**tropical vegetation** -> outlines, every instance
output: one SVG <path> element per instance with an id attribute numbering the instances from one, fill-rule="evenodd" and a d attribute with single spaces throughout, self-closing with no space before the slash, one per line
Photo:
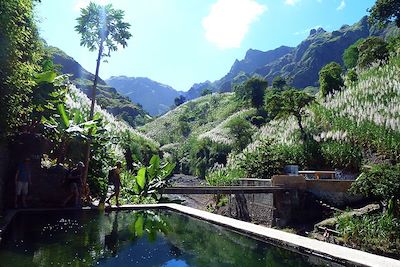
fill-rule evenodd
<path id="1" fill-rule="evenodd" d="M 82 35 L 81 44 L 98 53 L 94 82 L 86 84 L 86 88 L 92 86 L 90 98 L 69 81 L 68 75 L 60 75 L 58 67 L 46 51 L 46 45 L 39 37 L 33 11 L 36 0 L 12 0 L 0 2 L 0 64 L 2 68 L 0 74 L 0 132 L 1 144 L 10 141 L 13 136 L 25 133 L 43 136 L 51 144 L 42 157 L 43 169 L 58 166 L 69 168 L 79 161 L 85 160 L 88 187 L 85 193 L 88 201 L 95 199 L 104 200 L 107 190 L 107 176 L 109 169 L 119 161 L 123 162 L 122 185 L 122 200 L 132 203 L 156 202 L 161 200 L 160 190 L 168 184 L 168 179 L 174 172 L 199 176 L 212 185 L 233 184 L 238 178 L 247 177 L 266 179 L 282 172 L 286 165 L 295 164 L 302 168 L 337 169 L 359 175 L 351 191 L 381 204 L 379 214 L 370 214 L 360 218 L 342 218 L 336 227 L 347 245 L 380 251 L 388 249 L 390 241 L 398 249 L 400 185 L 400 39 L 398 35 L 365 36 L 352 42 L 337 62 L 331 62 L 312 71 L 320 74 L 318 87 L 301 88 L 300 76 L 291 77 L 276 71 L 274 79 L 264 66 L 256 72 L 248 73 L 239 72 L 221 85 L 219 93 L 211 86 L 199 86 L 201 96 L 192 100 L 182 95 L 176 98 L 172 110 L 136 129 L 116 118 L 97 104 L 107 105 L 105 87 L 101 98 L 97 97 L 99 79 L 98 75 L 101 62 L 119 47 L 126 47 L 131 34 L 129 24 L 124 21 L 124 11 L 114 9 L 111 5 L 102 6 L 92 3 L 81 11 L 76 30 Z M 370 20 L 376 27 L 395 23 L 399 26 L 397 1 L 378 0 L 370 11 Z M 346 27 L 339 32 L 329 34 L 322 30 L 311 32 L 306 42 L 328 41 L 335 35 L 340 36 L 348 29 L 359 30 L 365 25 Z M 281 48 L 283 56 L 292 53 L 293 49 Z M 309 48 L 306 59 L 313 58 L 315 50 Z M 373 240 L 370 246 L 364 244 L 368 240 Z M 144 230 L 138 225 L 136 233 Z"/>

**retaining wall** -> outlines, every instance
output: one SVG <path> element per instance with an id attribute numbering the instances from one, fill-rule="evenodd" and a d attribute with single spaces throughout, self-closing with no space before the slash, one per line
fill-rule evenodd
<path id="1" fill-rule="evenodd" d="M 279 175 L 272 177 L 272 186 L 283 186 L 292 188 L 296 188 L 300 190 L 304 190 L 313 194 L 317 198 L 325 202 L 334 206 L 339 207 L 345 206 L 361 200 L 363 198 L 360 196 L 356 196 L 352 194 L 348 191 L 354 181 L 348 180 L 322 179 L 307 179 L 303 176 L 296 176 Z"/>
<path id="2" fill-rule="evenodd" d="M 265 194 L 239 194 L 229 196 L 229 216 L 265 225 L 283 227 L 294 222 L 301 223 L 316 220 L 320 215 L 322 211 L 318 200 L 337 207 L 341 207 L 361 200 L 363 197 L 351 195 L 348 191 L 353 181 L 345 180 L 319 179 L 321 180 L 309 180 L 302 176 L 277 175 L 269 179 L 240 179 L 236 184 L 242 186 L 276 186 L 289 188 L 287 191 Z"/>

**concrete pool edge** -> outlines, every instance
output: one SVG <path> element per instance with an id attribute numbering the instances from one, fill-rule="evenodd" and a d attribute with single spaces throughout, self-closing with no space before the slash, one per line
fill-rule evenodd
<path id="1" fill-rule="evenodd" d="M 301 236 L 270 228 L 250 223 L 200 210 L 177 204 L 147 204 L 143 205 L 128 205 L 108 207 L 106 210 L 127 210 L 150 209 L 166 209 L 174 211 L 218 225 L 228 228 L 237 232 L 252 236 L 270 243 L 289 248 L 300 253 L 318 257 L 335 262 L 348 265 L 365 266 L 377 266 L 393 267 L 400 266 L 400 261 L 394 259 L 365 252 Z M 11 210 L 3 219 L 4 222 L 0 226 L 0 243 L 2 238 L 2 235 L 14 216 L 20 212 L 57 211 L 61 209 L 26 209 L 24 210 Z M 97 210 L 97 206 L 79 209 L 62 209 L 65 210 Z"/>

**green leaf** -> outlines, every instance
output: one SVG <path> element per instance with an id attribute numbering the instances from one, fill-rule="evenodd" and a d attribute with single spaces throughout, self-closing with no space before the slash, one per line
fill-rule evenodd
<path id="1" fill-rule="evenodd" d="M 150 161 L 150 166 L 146 169 L 148 169 L 149 177 L 149 179 L 150 181 L 155 178 L 159 170 L 160 166 L 160 159 L 158 155 L 153 155 Z"/>
<path id="2" fill-rule="evenodd" d="M 135 234 L 139 237 L 143 236 L 144 232 L 144 217 L 140 215 L 139 216 L 135 222 Z"/>
<path id="3" fill-rule="evenodd" d="M 46 82 L 47 83 L 52 83 L 57 76 L 57 73 L 53 71 L 47 71 L 45 72 L 36 74 L 35 77 L 35 82 L 39 84 L 40 83 Z"/>
<path id="4" fill-rule="evenodd" d="M 148 234 L 148 239 L 150 243 L 154 243 L 157 239 L 157 231 L 154 229 L 150 229 L 150 230 Z"/>
<path id="5" fill-rule="evenodd" d="M 135 176 L 136 182 L 139 185 L 140 189 L 144 189 L 146 181 L 146 167 L 142 167 L 138 172 L 136 178 Z"/>
<path id="6" fill-rule="evenodd" d="M 136 194 L 140 194 L 140 189 L 137 183 L 136 182 L 133 186 L 133 190 L 135 193 Z"/>
<path id="7" fill-rule="evenodd" d="M 73 119 L 75 124 L 79 124 L 83 122 L 84 121 L 82 112 L 79 110 L 74 110 L 73 115 Z"/>
<path id="8" fill-rule="evenodd" d="M 64 127 L 67 128 L 70 126 L 70 122 L 68 116 L 66 112 L 63 104 L 58 104 L 57 107 L 58 112 L 61 117 L 62 121 Z"/>
<path id="9" fill-rule="evenodd" d="M 94 114 L 93 121 L 100 120 L 101 118 L 101 113 L 97 112 Z"/>
<path id="10" fill-rule="evenodd" d="M 167 177 L 172 173 L 176 166 L 176 164 L 174 163 L 168 163 L 163 167 L 161 179 L 163 179 Z"/>

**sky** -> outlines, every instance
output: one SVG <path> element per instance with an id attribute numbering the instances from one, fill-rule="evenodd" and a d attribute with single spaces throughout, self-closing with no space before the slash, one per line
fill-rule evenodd
<path id="1" fill-rule="evenodd" d="M 112 53 L 107 63 L 102 63 L 100 73 L 101 78 L 106 79 L 112 76 L 146 77 L 171 86 L 178 90 L 187 91 L 195 83 L 220 79 L 228 72 L 236 59 L 243 59 L 248 49 L 271 50 L 282 45 L 296 46 L 307 37 L 311 29 L 321 27 L 329 31 L 335 30 L 346 24 L 350 25 L 358 21 L 367 14 L 366 10 L 374 4 L 375 0 L 91 0 L 103 5 L 111 3 L 114 8 L 125 10 L 125 21 L 130 23 L 132 36 L 126 48 Z M 94 74 L 97 54 L 80 45 L 80 35 L 73 30 L 81 9 L 88 5 L 89 0 L 42 0 L 37 7 L 40 33 L 49 45 L 58 47 L 74 58 L 87 70 Z"/>

